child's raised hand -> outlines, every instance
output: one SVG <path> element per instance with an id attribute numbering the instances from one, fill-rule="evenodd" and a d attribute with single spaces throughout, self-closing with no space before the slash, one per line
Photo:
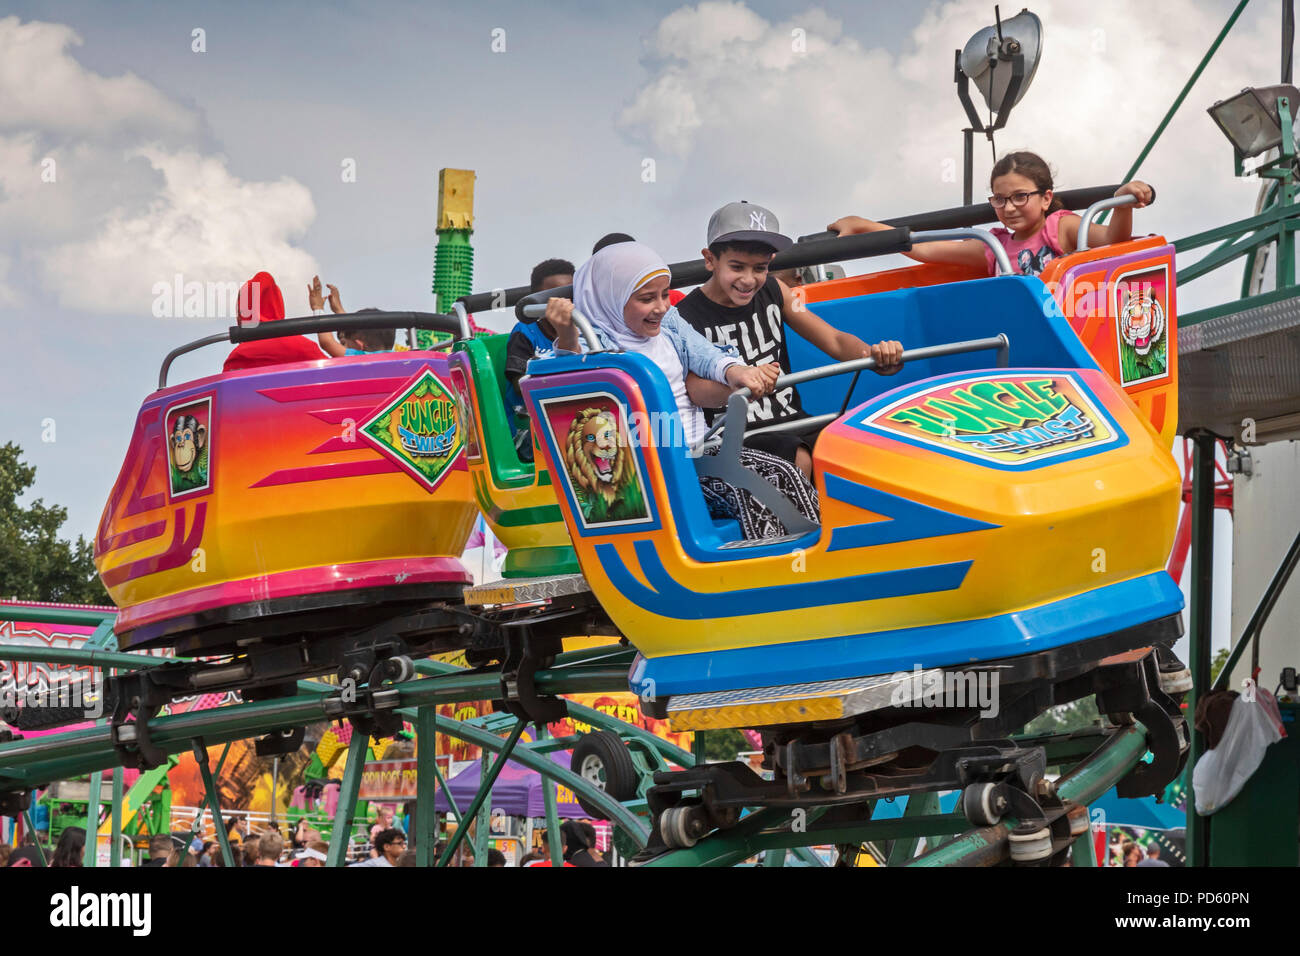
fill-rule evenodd
<path id="1" fill-rule="evenodd" d="M 328 301 L 333 314 L 343 314 L 345 310 L 341 303 L 341 298 L 338 288 L 332 284 L 326 284 L 329 291 Z"/>
<path id="2" fill-rule="evenodd" d="M 324 300 L 321 281 L 318 275 L 313 277 L 313 280 L 308 284 L 307 289 L 309 303 L 309 307 L 313 312 L 324 309 Z"/>
<path id="3" fill-rule="evenodd" d="M 1137 201 L 1131 208 L 1142 208 L 1153 203 L 1155 195 L 1154 190 L 1147 184 L 1141 181 L 1132 181 L 1121 186 L 1115 193 L 1116 197 L 1131 195 L 1136 197 Z"/>

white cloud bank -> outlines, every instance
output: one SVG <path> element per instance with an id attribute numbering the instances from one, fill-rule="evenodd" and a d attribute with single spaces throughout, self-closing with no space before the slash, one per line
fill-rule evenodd
<path id="1" fill-rule="evenodd" d="M 960 204 L 961 128 L 966 125 L 952 79 L 953 51 L 992 19 L 987 0 L 956 0 L 928 7 L 902 50 L 885 50 L 845 34 L 840 23 L 819 10 L 770 21 L 740 2 L 708 2 L 669 13 L 646 43 L 647 80 L 618 118 L 624 132 L 653 156 L 668 157 L 681 174 L 674 202 L 710 206 L 741 197 L 772 207 L 790 231 L 813 231 L 839 215 L 854 213 L 881 218 Z M 1227 18 L 1228 6 L 1208 0 L 1102 0 L 1089 4 L 1039 0 L 1030 7 L 1044 22 L 1044 54 L 1034 82 L 997 139 L 998 154 L 1022 147 L 1041 153 L 1056 170 L 1058 189 L 1117 181 L 1124 174 Z M 1233 179 L 1230 147 L 1205 112 L 1206 106 L 1247 86 L 1278 82 L 1276 9 L 1247 9 L 1137 176 L 1156 185 L 1159 203 L 1136 219 L 1136 228 L 1176 237 L 1250 214 L 1257 182 Z M 987 141 L 976 136 L 975 196 L 982 199 L 992 161 Z"/>
<path id="2" fill-rule="evenodd" d="M 188 282 L 239 282 L 266 268 L 287 288 L 304 282 L 317 267 L 311 256 L 293 244 L 316 217 L 309 190 L 293 179 L 250 183 L 231 174 L 222 155 L 204 155 L 202 117 L 133 74 L 107 78 L 82 67 L 69 52 L 82 41 L 69 26 L 0 18 L 0 306 L 19 306 L 48 296 L 64 307 L 91 312 L 148 315 L 155 285 L 182 274 Z"/>

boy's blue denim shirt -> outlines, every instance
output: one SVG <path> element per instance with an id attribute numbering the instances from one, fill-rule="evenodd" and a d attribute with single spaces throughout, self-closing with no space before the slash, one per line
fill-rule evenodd
<path id="1" fill-rule="evenodd" d="M 725 372 L 730 366 L 743 364 L 734 345 L 722 346 L 711 343 L 685 320 L 674 306 L 668 310 L 662 321 L 660 334 L 664 335 L 673 346 L 685 370 L 707 379 L 726 384 Z M 601 329 L 595 328 L 602 349 L 611 350 L 618 348 Z M 556 349 L 554 354 L 574 354 L 561 349 Z"/>

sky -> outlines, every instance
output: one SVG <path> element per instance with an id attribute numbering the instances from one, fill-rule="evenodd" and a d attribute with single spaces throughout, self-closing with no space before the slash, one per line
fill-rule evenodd
<path id="1" fill-rule="evenodd" d="M 91 536 L 118 469 L 139 403 L 150 393 L 167 350 L 230 325 L 218 317 L 156 317 L 159 284 L 240 282 L 263 268 L 276 275 L 291 315 L 307 313 L 305 285 L 314 273 L 341 288 L 345 306 L 434 310 L 431 283 L 438 169 L 476 170 L 475 289 L 523 285 L 534 262 L 557 255 L 576 261 L 606 231 L 629 231 L 673 261 L 697 257 L 711 210 L 742 197 L 769 207 L 789 234 L 815 232 L 845 213 L 881 218 L 959 205 L 962 113 L 952 82 L 952 52 L 992 19 L 992 4 L 970 0 L 908 4 L 870 2 L 524 3 L 34 3 L 10 0 L 0 21 L 0 314 L 6 346 L 0 361 L 0 441 L 17 441 L 39 471 L 34 495 L 69 508 L 64 534 Z M 999 151 L 1032 148 L 1051 162 L 1059 189 L 1119 181 L 1235 5 L 1227 0 L 1044 2 L 1032 5 L 1044 24 L 1044 55 L 1032 85 L 995 142 Z M 1245 12 L 1140 172 L 1159 192 L 1158 204 L 1137 214 L 1136 228 L 1176 238 L 1251 214 L 1258 184 L 1233 177 L 1230 148 L 1204 110 L 1246 86 L 1277 82 L 1278 5 L 1258 2 Z M 1238 279 L 1225 273 L 1178 290 L 1181 311 L 1230 299 Z M 177 362 L 173 382 L 216 372 L 225 350 L 209 347 Z M 976 145 L 976 196 L 993 160 L 982 138 Z"/>

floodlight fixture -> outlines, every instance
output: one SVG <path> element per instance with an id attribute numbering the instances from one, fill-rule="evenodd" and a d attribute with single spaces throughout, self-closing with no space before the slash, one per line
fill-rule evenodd
<path id="1" fill-rule="evenodd" d="M 1012 109 L 1022 98 L 1034 76 L 1041 58 L 1043 34 L 1041 20 L 1026 8 L 1005 22 L 1001 20 L 999 7 L 995 6 L 995 23 L 976 32 L 962 50 L 955 51 L 954 77 L 960 101 L 971 125 L 964 130 L 964 162 L 963 195 L 966 206 L 972 203 L 973 136 L 975 132 L 983 132 L 993 148 L 993 133 L 1006 125 Z M 969 84 L 975 83 L 989 109 L 991 122 L 986 126 L 981 120 L 969 94 Z"/>
<path id="2" fill-rule="evenodd" d="M 1283 134 L 1279 100 L 1285 98 L 1292 129 L 1300 106 L 1300 90 L 1288 83 L 1271 86 L 1244 89 L 1238 94 L 1216 103 L 1206 111 L 1229 140 L 1240 158 L 1250 158 L 1282 145 Z"/>
<path id="3" fill-rule="evenodd" d="M 1039 17 L 1026 9 L 1003 22 L 995 9 L 995 24 L 977 31 L 959 54 L 959 67 L 980 92 L 989 110 L 998 116 L 997 129 L 1006 124 L 1002 114 L 1018 103 L 1034 78 L 1042 53 L 1042 24 Z M 1014 60 L 1018 57 L 1023 59 L 1019 82 L 1012 86 Z"/>

